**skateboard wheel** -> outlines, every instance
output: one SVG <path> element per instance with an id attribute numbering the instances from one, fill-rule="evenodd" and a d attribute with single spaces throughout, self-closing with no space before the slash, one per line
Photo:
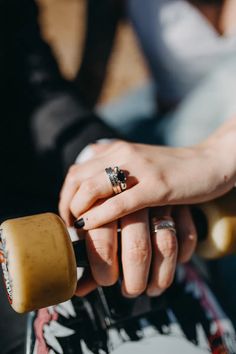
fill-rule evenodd
<path id="1" fill-rule="evenodd" d="M 204 240 L 198 243 L 197 250 L 197 254 L 204 258 L 211 259 L 218 258 L 235 253 L 236 251 L 236 211 L 235 207 L 236 199 L 236 191 L 234 190 L 224 196 L 209 202 L 201 204 L 198 206 L 205 216 L 206 224 L 206 234 Z"/>
<path id="2" fill-rule="evenodd" d="M 5 282 L 9 300 L 14 310 L 20 313 L 22 313 L 56 304 L 67 300 L 72 297 L 75 291 L 77 281 L 76 266 L 76 262 L 71 241 L 66 228 L 63 222 L 57 215 L 50 213 L 45 213 L 36 215 L 8 220 L 2 223 L 0 237 L 0 261 L 2 265 Z"/>

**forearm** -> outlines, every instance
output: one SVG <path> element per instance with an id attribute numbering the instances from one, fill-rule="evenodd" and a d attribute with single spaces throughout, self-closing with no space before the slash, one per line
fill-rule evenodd
<path id="1" fill-rule="evenodd" d="M 216 174 L 216 178 L 222 181 L 222 188 L 227 185 L 228 188 L 233 187 L 236 181 L 236 117 L 234 117 L 227 121 L 200 145 L 200 149 L 204 149 L 209 156 L 209 158 L 212 164 L 212 168 L 214 169 Z"/>

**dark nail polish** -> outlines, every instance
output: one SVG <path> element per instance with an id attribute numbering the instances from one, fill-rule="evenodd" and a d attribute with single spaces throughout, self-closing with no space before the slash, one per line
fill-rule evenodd
<path id="1" fill-rule="evenodd" d="M 74 227 L 79 229 L 84 227 L 85 223 L 84 224 L 84 219 L 82 218 L 79 219 L 74 222 Z"/>

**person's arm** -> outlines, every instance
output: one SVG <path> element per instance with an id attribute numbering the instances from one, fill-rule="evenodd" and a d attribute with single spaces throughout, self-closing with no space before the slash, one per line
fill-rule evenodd
<path id="1" fill-rule="evenodd" d="M 148 207 L 167 205 L 190 204 L 211 200 L 227 192 L 235 185 L 236 177 L 236 117 L 225 124 L 206 140 L 199 145 L 183 148 L 176 148 L 155 146 L 122 142 L 116 142 L 104 153 L 97 156 L 96 160 L 85 163 L 81 166 L 74 166 L 67 175 L 61 195 L 60 208 L 62 217 L 69 222 L 69 214 L 80 219 L 76 225 L 85 229 L 91 229 L 95 228 L 138 210 Z M 127 173 L 127 189 L 120 194 L 114 195 L 112 186 L 105 172 L 106 167 L 113 167 L 114 163 Z M 99 203 L 100 198 L 107 198 L 103 203 Z"/>

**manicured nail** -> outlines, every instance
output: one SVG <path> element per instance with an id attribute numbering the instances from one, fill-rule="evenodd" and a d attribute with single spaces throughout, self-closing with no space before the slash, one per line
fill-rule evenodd
<path id="1" fill-rule="evenodd" d="M 77 220 L 74 222 L 74 227 L 79 229 L 84 227 L 85 223 L 83 218 L 81 218 Z"/>

